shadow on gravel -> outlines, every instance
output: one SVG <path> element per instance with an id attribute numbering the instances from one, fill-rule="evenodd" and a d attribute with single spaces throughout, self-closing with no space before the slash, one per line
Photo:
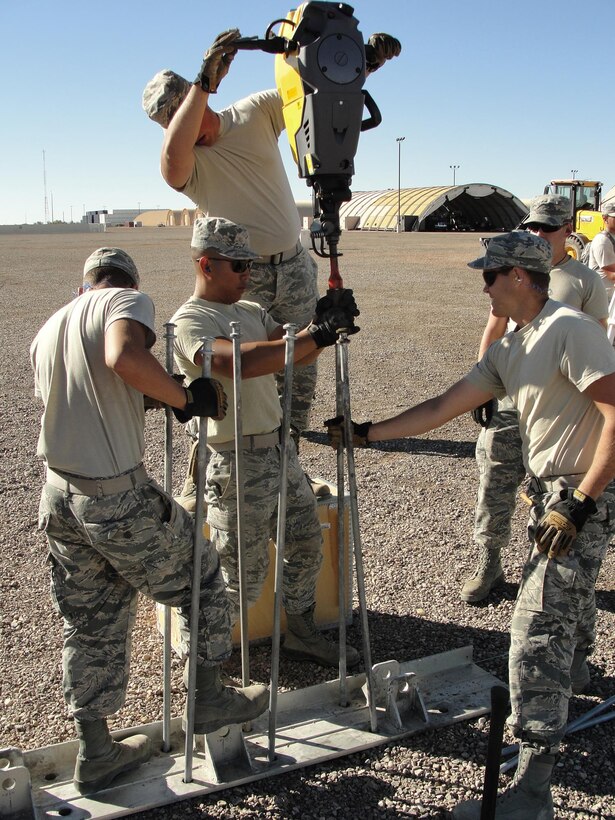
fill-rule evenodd
<path id="1" fill-rule="evenodd" d="M 431 455 L 470 459 L 475 457 L 476 441 L 433 440 L 420 438 L 403 438 L 369 444 L 369 449 L 385 452 L 403 452 L 421 455 Z M 329 447 L 326 432 L 306 431 L 301 435 L 312 443 Z"/>
<path id="2" fill-rule="evenodd" d="M 615 612 L 615 590 L 596 590 L 596 605 L 598 609 L 610 612 Z"/>
<path id="3" fill-rule="evenodd" d="M 506 660 L 509 644 L 509 631 L 464 626 L 453 623 L 441 623 L 410 615 L 398 616 L 368 610 L 372 663 L 395 659 L 401 662 L 420 658 L 469 645 L 474 646 L 474 661 L 495 675 L 506 680 Z M 337 678 L 337 670 L 280 658 L 279 683 L 282 688 L 295 689 Z M 254 680 L 265 681 L 269 678 L 270 644 L 267 642 L 251 647 L 251 674 Z M 347 642 L 361 651 L 362 637 L 358 611 L 354 611 L 353 624 L 347 628 Z M 231 659 L 225 663 L 225 670 L 230 676 L 240 674 L 241 666 L 239 652 L 235 650 Z M 336 641 L 336 631 L 328 633 L 331 640 Z"/>

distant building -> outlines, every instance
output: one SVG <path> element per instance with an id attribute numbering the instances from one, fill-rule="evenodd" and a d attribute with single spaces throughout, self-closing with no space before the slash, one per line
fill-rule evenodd
<path id="1" fill-rule="evenodd" d="M 347 230 L 396 230 L 399 218 L 401 231 L 465 231 L 502 232 L 514 229 L 529 211 L 522 201 L 506 190 L 494 185 L 478 183 L 457 186 L 395 189 L 371 192 L 354 192 L 350 202 L 342 203 L 340 210 L 341 227 Z"/>
<path id="2" fill-rule="evenodd" d="M 88 211 L 82 218 L 82 222 L 90 224 L 102 224 L 108 227 L 125 226 L 134 225 L 135 222 L 139 222 L 142 212 L 138 209 L 116 209 L 109 211 L 105 209 Z"/>

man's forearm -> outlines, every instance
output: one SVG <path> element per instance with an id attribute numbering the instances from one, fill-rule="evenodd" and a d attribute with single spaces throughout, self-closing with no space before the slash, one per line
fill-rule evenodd
<path id="1" fill-rule="evenodd" d="M 492 343 L 503 336 L 506 332 L 508 320 L 506 317 L 496 317 L 491 313 L 486 325 L 480 342 L 478 358 L 479 361 Z"/>
<path id="2" fill-rule="evenodd" d="M 396 416 L 371 425 L 368 432 L 368 442 L 414 436 L 436 429 L 452 419 L 473 409 L 493 397 L 493 394 L 487 393 L 471 385 L 466 379 L 462 379 L 443 394 L 428 400 L 409 409 Z"/>
<path id="3" fill-rule="evenodd" d="M 137 390 L 165 404 L 182 409 L 186 406 L 186 394 L 182 386 L 170 377 L 155 357 L 148 351 L 133 351 L 126 351 L 118 360 L 113 368 L 114 372 L 127 384 Z"/>
<path id="4" fill-rule="evenodd" d="M 580 484 L 578 489 L 595 500 L 600 496 L 606 487 L 615 477 L 615 421 L 607 420 L 604 424 L 592 464 Z"/>
<path id="5" fill-rule="evenodd" d="M 194 163 L 193 149 L 199 137 L 201 126 L 209 95 L 199 87 L 193 85 L 184 101 L 171 121 L 165 135 L 161 157 L 161 169 L 164 179 L 173 187 L 179 188 L 184 186 L 191 175 Z"/>

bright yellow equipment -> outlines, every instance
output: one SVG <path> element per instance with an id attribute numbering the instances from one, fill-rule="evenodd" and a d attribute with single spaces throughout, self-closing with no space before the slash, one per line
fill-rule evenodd
<path id="1" fill-rule="evenodd" d="M 579 260 L 586 244 L 592 240 L 603 228 L 603 221 L 600 210 L 600 203 L 602 187 L 602 182 L 573 179 L 567 180 L 552 180 L 549 185 L 545 187 L 544 193 L 565 196 L 572 201 L 574 232 L 566 239 L 566 249 L 569 255 Z"/>

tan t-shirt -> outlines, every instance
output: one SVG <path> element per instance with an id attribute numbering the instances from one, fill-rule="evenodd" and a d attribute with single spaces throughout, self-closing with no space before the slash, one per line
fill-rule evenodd
<path id="1" fill-rule="evenodd" d="M 549 295 L 551 299 L 576 308 L 598 320 L 605 320 L 608 316 L 608 297 L 603 281 L 596 271 L 591 269 L 579 261 L 569 256 L 566 261 L 551 269 L 550 276 Z"/>
<path id="2" fill-rule="evenodd" d="M 518 410 L 525 468 L 530 474 L 543 478 L 565 475 L 585 474 L 590 467 L 602 428 L 603 419 L 592 400 L 582 392 L 596 380 L 615 372 L 615 353 L 602 327 L 590 317 L 553 300 L 548 300 L 539 316 L 516 332 L 510 332 L 490 346 L 481 360 L 465 378 L 474 385 L 500 398 L 508 395 Z"/>
<path id="3" fill-rule="evenodd" d="M 297 208 L 284 167 L 278 144 L 278 139 L 284 127 L 281 99 L 275 89 L 254 94 L 235 103 L 219 112 L 220 122 L 219 137 L 213 146 L 194 146 L 195 165 L 191 176 L 183 190 L 207 215 L 225 218 L 248 227 L 251 247 L 260 255 L 271 255 L 291 248 L 298 240 L 300 232 L 300 222 Z"/>
<path id="4" fill-rule="evenodd" d="M 191 297 L 175 314 L 171 320 L 176 326 L 175 357 L 179 370 L 186 375 L 188 383 L 201 375 L 201 368 L 193 362 L 202 345 L 202 337 L 231 339 L 230 322 L 240 322 L 241 341 L 267 341 L 278 325 L 262 307 L 256 303 L 242 300 L 231 305 L 222 304 Z M 271 432 L 281 425 L 282 411 L 273 374 L 241 380 L 242 431 L 244 435 L 257 435 Z M 233 380 L 213 374 L 222 383 L 228 399 L 228 409 L 225 417 L 222 421 L 208 420 L 208 441 L 215 444 L 234 440 L 234 397 Z"/>
<path id="5" fill-rule="evenodd" d="M 35 376 L 35 394 L 43 399 L 45 408 L 42 418 L 37 453 L 52 468 L 80 476 L 103 478 L 114 476 L 131 469 L 142 461 L 144 446 L 144 421 L 143 394 L 129 386 L 106 365 L 104 353 L 104 334 L 112 323 L 120 319 L 138 320 L 148 331 L 147 344 L 150 348 L 155 342 L 154 305 L 148 296 L 130 288 L 105 288 L 87 291 L 51 316 L 36 336 L 30 348 L 31 361 Z"/>

